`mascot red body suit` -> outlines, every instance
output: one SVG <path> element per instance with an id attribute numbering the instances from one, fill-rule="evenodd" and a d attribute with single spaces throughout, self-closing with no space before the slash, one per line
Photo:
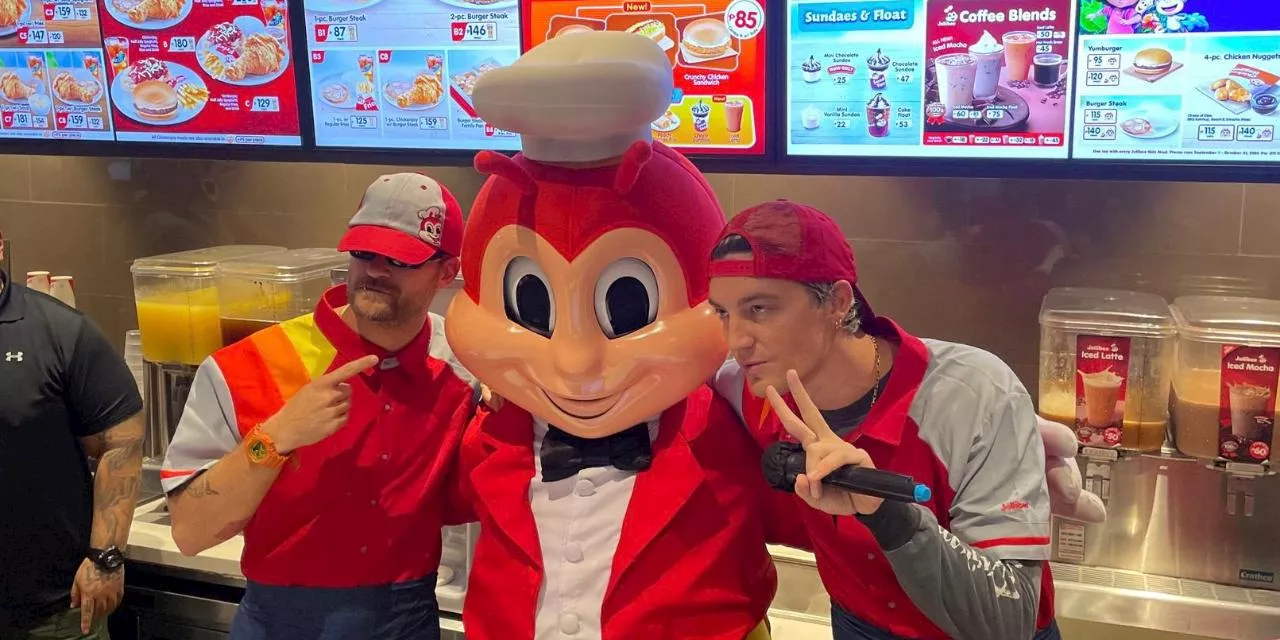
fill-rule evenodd
<path id="1" fill-rule="evenodd" d="M 776 575 L 765 545 L 764 505 L 771 495 L 759 467 L 759 453 L 731 408 L 706 385 L 727 352 L 719 320 L 706 303 L 708 257 L 724 224 L 723 214 L 706 180 L 685 157 L 650 139 L 649 124 L 667 110 L 672 92 L 672 71 L 666 55 L 647 38 L 625 33 L 591 32 L 555 38 L 531 50 L 510 67 L 488 72 L 472 93 L 478 114 L 494 126 L 521 134 L 523 152 L 513 158 L 486 152 L 477 156 L 476 167 L 489 176 L 468 219 L 462 256 L 465 287 L 447 312 L 447 337 L 461 363 L 506 401 L 498 411 L 480 410 L 463 443 L 463 458 L 481 527 L 463 618 L 469 639 L 526 640 L 567 637 L 603 640 L 671 639 L 730 640 L 769 638 L 764 620 L 776 588 Z"/>

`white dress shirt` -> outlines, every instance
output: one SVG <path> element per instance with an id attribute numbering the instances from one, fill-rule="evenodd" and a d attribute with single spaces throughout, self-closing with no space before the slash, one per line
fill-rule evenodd
<path id="1" fill-rule="evenodd" d="M 544 577 L 539 596 L 535 630 L 535 640 L 599 640 L 602 636 L 602 606 L 622 528 L 636 480 L 636 472 L 620 470 L 612 466 L 586 469 L 571 477 L 554 482 L 542 482 L 541 477 L 541 448 L 548 429 L 545 422 L 535 419 L 534 463 L 535 475 L 530 484 L 530 502 L 540 540 Z M 651 442 L 656 436 L 659 422 L 655 419 L 648 422 Z"/>

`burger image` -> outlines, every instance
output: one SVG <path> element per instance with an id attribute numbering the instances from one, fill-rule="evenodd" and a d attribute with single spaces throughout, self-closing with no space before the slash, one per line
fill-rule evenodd
<path id="1" fill-rule="evenodd" d="M 724 22 L 716 18 L 700 18 L 690 22 L 684 27 L 681 43 L 687 53 L 700 58 L 716 58 L 724 55 L 730 46 L 730 35 Z"/>
<path id="2" fill-rule="evenodd" d="M 179 106 L 178 94 L 168 83 L 161 81 L 145 81 L 136 86 L 133 93 L 133 101 L 135 110 L 140 117 L 150 120 L 168 120 L 174 118 L 177 114 Z"/>
<path id="3" fill-rule="evenodd" d="M 661 43 L 666 36 L 666 29 L 663 23 L 656 19 L 649 19 L 635 23 L 626 29 L 627 33 L 632 33 L 646 37 L 652 40 L 656 43 Z"/>
<path id="4" fill-rule="evenodd" d="M 1136 55 L 1133 62 L 1134 72 L 1145 75 L 1158 75 L 1168 72 L 1173 66 L 1173 56 L 1168 50 L 1153 47 L 1141 50 Z"/>
<path id="5" fill-rule="evenodd" d="M 578 33 L 596 31 L 589 26 L 581 24 L 570 24 L 559 29 L 553 37 L 558 37 L 574 33 Z"/>

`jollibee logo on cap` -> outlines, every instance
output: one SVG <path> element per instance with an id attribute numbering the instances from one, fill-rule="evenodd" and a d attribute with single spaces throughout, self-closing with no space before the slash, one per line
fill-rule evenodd
<path id="1" fill-rule="evenodd" d="M 419 211 L 418 216 L 420 221 L 418 235 L 422 240 L 437 247 L 440 245 L 440 241 L 443 229 L 444 217 L 444 212 L 442 208 L 437 206 L 433 206 Z"/>

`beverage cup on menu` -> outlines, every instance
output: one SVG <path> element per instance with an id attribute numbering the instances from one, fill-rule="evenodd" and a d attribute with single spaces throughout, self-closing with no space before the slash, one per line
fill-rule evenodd
<path id="1" fill-rule="evenodd" d="M 1230 386 L 1229 393 L 1231 426 L 1233 436 L 1246 440 L 1259 439 L 1263 434 L 1263 429 L 1257 418 L 1266 416 L 1268 400 L 1271 394 L 1270 390 L 1265 387 L 1247 384 Z"/>
<path id="2" fill-rule="evenodd" d="M 127 38 L 121 37 L 109 37 L 104 40 L 106 55 L 111 64 L 114 74 L 118 74 L 125 70 L 129 65 L 129 42 Z"/>
<path id="3" fill-rule="evenodd" d="M 273 27 L 282 28 L 286 17 L 286 3 L 282 0 L 259 0 L 260 5 L 264 18 L 264 24 L 268 27 Z"/>
<path id="4" fill-rule="evenodd" d="M 1033 33 L 1026 31 L 1016 31 L 1003 34 L 1002 40 L 1004 48 L 1006 75 L 1008 81 L 1026 81 L 1032 66 L 1036 39 Z"/>
<path id="5" fill-rule="evenodd" d="M 727 132 L 732 133 L 740 133 L 743 117 L 744 103 L 741 99 L 733 98 L 728 100 L 724 103 L 725 119 L 725 127 Z"/>
<path id="6" fill-rule="evenodd" d="M 995 98 L 1003 60 L 1005 48 L 988 31 L 984 31 L 980 39 L 968 48 L 969 53 L 975 60 L 977 65 L 973 90 L 974 98 L 980 100 L 989 100 Z"/>
<path id="7" fill-rule="evenodd" d="M 1033 56 L 1033 80 L 1039 87 L 1050 87 L 1058 83 L 1061 76 L 1062 56 L 1054 53 L 1046 53 Z"/>
<path id="8" fill-rule="evenodd" d="M 889 130 L 890 110 L 891 106 L 888 100 L 880 93 L 876 93 L 866 105 L 868 134 L 876 138 L 888 136 Z"/>
<path id="9" fill-rule="evenodd" d="M 1096 428 L 1102 428 L 1111 426 L 1116 423 L 1115 411 L 1123 381 L 1122 377 L 1109 370 L 1093 373 L 1080 373 L 1083 382 L 1086 416 L 1086 420 L 1089 425 Z"/>
<path id="10" fill-rule="evenodd" d="M 977 65 L 976 58 L 967 54 L 948 54 L 935 59 L 935 71 L 940 99 L 944 105 L 947 115 L 954 118 L 954 110 L 958 108 L 969 108 L 973 105 Z"/>
<path id="11" fill-rule="evenodd" d="M 26 284 L 27 288 L 46 294 L 50 292 L 51 284 L 50 272 L 46 271 L 29 271 L 26 276 Z"/>

